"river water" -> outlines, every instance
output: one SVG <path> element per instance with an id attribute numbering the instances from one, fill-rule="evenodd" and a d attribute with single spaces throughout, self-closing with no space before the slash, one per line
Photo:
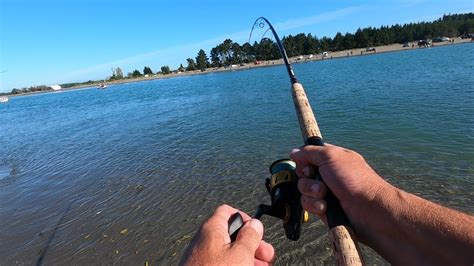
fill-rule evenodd
<path id="1" fill-rule="evenodd" d="M 105 264 L 176 264 L 197 227 L 220 204 L 227 203 L 253 214 L 256 206 L 270 201 L 263 185 L 271 162 L 288 156 L 291 149 L 303 145 L 291 99 L 289 81 L 283 65 L 265 68 L 174 78 L 110 86 L 107 90 L 89 89 L 11 98 L 9 102 L 0 106 L 0 265 Z M 298 78 L 304 85 L 326 141 L 359 151 L 379 173 L 396 186 L 443 204 L 473 214 L 474 206 L 474 43 L 442 47 L 321 61 L 294 65 Z M 303 228 L 303 236 L 297 243 L 286 240 L 280 221 L 265 216 L 266 240 L 276 246 L 279 264 L 332 264 L 332 259 L 324 225 L 314 217 Z M 363 248 L 369 263 L 386 263 L 368 248 Z"/>

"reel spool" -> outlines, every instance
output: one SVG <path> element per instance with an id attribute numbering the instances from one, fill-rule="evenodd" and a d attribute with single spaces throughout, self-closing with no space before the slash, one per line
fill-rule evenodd
<path id="1" fill-rule="evenodd" d="M 301 195 L 297 188 L 298 178 L 295 172 L 296 163 L 289 159 L 281 159 L 272 163 L 269 169 L 271 176 L 270 178 L 266 178 L 265 185 L 271 197 L 271 205 L 260 204 L 254 217 L 258 219 L 264 214 L 278 218 L 282 220 L 286 236 L 291 240 L 295 241 L 299 239 L 301 232 L 301 224 L 308 221 L 308 213 L 302 209 L 300 201 Z"/>

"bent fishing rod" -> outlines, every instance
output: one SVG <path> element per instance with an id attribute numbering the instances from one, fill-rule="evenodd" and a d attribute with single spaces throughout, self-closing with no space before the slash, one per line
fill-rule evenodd
<path id="1" fill-rule="evenodd" d="M 301 195 L 297 187 L 298 178 L 295 172 L 295 163 L 288 159 L 282 159 L 274 162 L 270 167 L 271 178 L 267 178 L 266 183 L 267 189 L 271 196 L 271 206 L 260 204 L 254 217 L 258 219 L 264 214 L 282 219 L 286 235 L 291 240 L 298 240 L 300 236 L 302 222 L 307 219 L 307 213 L 303 211 L 300 201 Z M 362 265 L 363 261 L 359 250 L 358 243 L 354 240 L 350 222 L 347 217 L 342 208 L 339 201 L 329 189 L 325 198 L 327 205 L 326 217 L 329 230 L 329 237 L 336 261 L 336 265 Z M 267 24 L 270 28 L 263 34 L 265 35 L 270 29 L 275 39 L 287 70 L 291 83 L 291 92 L 302 135 L 304 140 L 305 145 L 324 146 L 324 142 L 314 114 L 302 84 L 297 79 L 287 55 L 286 50 L 272 24 L 264 17 L 259 17 L 254 24 L 250 36 L 256 26 L 262 28 Z M 229 233 L 233 241 L 244 222 L 238 213 L 229 222 Z M 324 182 L 318 170 L 314 179 Z"/>

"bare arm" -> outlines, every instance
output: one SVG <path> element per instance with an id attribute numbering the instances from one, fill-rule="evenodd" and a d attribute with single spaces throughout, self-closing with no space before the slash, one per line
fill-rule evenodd
<path id="1" fill-rule="evenodd" d="M 385 218 L 375 220 L 368 225 L 373 230 L 367 231 L 368 239 L 373 240 L 367 244 L 377 247 L 377 251 L 388 260 L 396 264 L 408 261 L 412 263 L 419 264 L 470 265 L 474 264 L 474 217 L 462 213 L 436 204 L 409 193 L 403 191 L 394 187 L 390 187 L 382 192 L 373 202 L 374 215 Z"/>
<path id="2" fill-rule="evenodd" d="M 399 189 L 389 184 L 374 171 L 358 153 L 340 147 L 332 146 L 321 147 L 309 146 L 292 152 L 292 157 L 297 164 L 297 172 L 300 177 L 311 176 L 315 166 L 319 167 L 320 172 L 327 185 L 339 199 L 343 208 L 352 224 L 359 240 L 370 246 L 390 262 L 396 264 L 432 264 L 455 265 L 472 265 L 474 261 L 474 217 L 433 203 Z M 302 193 L 302 205 L 306 209 L 323 217 L 325 210 L 325 203 L 323 199 L 327 190 L 326 184 L 307 178 L 301 178 L 299 182 L 299 188 Z"/>

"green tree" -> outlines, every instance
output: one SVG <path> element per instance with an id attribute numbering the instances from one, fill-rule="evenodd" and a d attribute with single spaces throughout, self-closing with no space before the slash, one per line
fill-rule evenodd
<path id="1" fill-rule="evenodd" d="M 144 75 L 152 75 L 153 73 L 153 72 L 150 67 L 146 66 L 145 65 L 143 72 Z"/>
<path id="2" fill-rule="evenodd" d="M 254 48 L 256 56 L 256 60 L 274 60 L 280 58 L 280 54 L 276 43 L 271 40 L 271 39 L 267 38 L 263 38 L 260 42 L 261 43 L 254 43 Z"/>
<path id="3" fill-rule="evenodd" d="M 140 77 L 142 76 L 141 72 L 139 70 L 135 70 L 131 73 L 131 77 L 135 78 Z"/>
<path id="4" fill-rule="evenodd" d="M 296 55 L 301 55 L 305 54 L 304 48 L 307 38 L 306 34 L 302 33 L 300 33 L 294 36 L 294 47 Z"/>
<path id="5" fill-rule="evenodd" d="M 111 68 L 112 74 L 112 76 L 108 79 L 111 80 L 116 80 L 117 78 L 115 73 L 115 69 L 113 68 Z"/>
<path id="6" fill-rule="evenodd" d="M 339 32 L 338 31 L 334 38 L 332 42 L 331 49 L 332 51 L 336 51 L 343 50 L 344 48 L 344 39 L 343 35 Z"/>
<path id="7" fill-rule="evenodd" d="M 357 48 L 364 48 L 368 46 L 369 41 L 369 37 L 366 31 L 359 28 L 356 32 L 354 38 L 355 43 Z"/>
<path id="8" fill-rule="evenodd" d="M 202 72 L 205 71 L 209 64 L 209 60 L 204 50 L 202 48 L 198 53 L 197 57 L 196 58 L 196 67 L 202 71 Z"/>
<path id="9" fill-rule="evenodd" d="M 194 60 L 195 59 L 189 58 L 187 60 L 188 66 L 186 67 L 186 71 L 192 71 L 197 69 L 196 64 Z"/>
<path id="10" fill-rule="evenodd" d="M 255 53 L 253 47 L 247 42 L 243 44 L 241 48 L 242 48 L 242 54 L 243 60 L 246 64 L 247 63 L 255 61 Z"/>
<path id="11" fill-rule="evenodd" d="M 181 64 L 180 63 L 180 67 L 178 69 L 179 72 L 184 72 L 185 70 L 184 66 Z"/>
<path id="12" fill-rule="evenodd" d="M 13 90 L 12 88 L 11 94 L 19 94 L 23 93 L 21 89 L 14 88 Z"/>
<path id="13" fill-rule="evenodd" d="M 315 54 L 319 53 L 319 45 L 320 47 L 319 40 L 315 37 L 314 37 L 310 34 L 308 34 L 308 35 L 304 41 L 303 49 L 303 54 L 307 54 L 307 55 L 311 54 Z"/>
<path id="14" fill-rule="evenodd" d="M 123 79 L 124 76 L 123 73 L 122 69 L 119 67 L 118 66 L 115 70 L 115 75 L 117 79 Z"/>
<path id="15" fill-rule="evenodd" d="M 354 47 L 354 35 L 350 33 L 346 33 L 343 40 L 342 45 L 343 45 L 343 49 L 353 49 Z"/>
<path id="16" fill-rule="evenodd" d="M 221 67 L 222 65 L 220 58 L 220 55 L 219 46 L 217 46 L 211 49 L 211 66 L 216 67 Z"/>
<path id="17" fill-rule="evenodd" d="M 243 54 L 241 46 L 237 43 L 235 41 L 232 45 L 232 56 L 231 63 L 235 64 L 239 64 L 242 62 L 243 58 Z"/>
<path id="18" fill-rule="evenodd" d="M 288 57 L 293 57 L 298 55 L 298 54 L 295 43 L 295 38 L 291 35 L 287 35 L 289 36 L 284 36 L 282 40 L 284 46 L 287 53 Z M 262 45 L 262 43 L 259 44 Z"/>
<path id="19" fill-rule="evenodd" d="M 321 38 L 320 43 L 322 52 L 323 51 L 330 51 L 331 49 L 332 39 L 329 37 L 323 36 L 325 37 Z"/>
<path id="20" fill-rule="evenodd" d="M 112 68 L 112 76 L 108 79 L 111 80 L 123 79 L 123 73 L 120 67 L 116 67 L 118 68 Z"/>
<path id="21" fill-rule="evenodd" d="M 231 63 L 232 55 L 232 51 L 233 41 L 230 39 L 226 39 L 221 45 L 221 51 L 223 59 L 223 63 L 224 65 L 228 65 Z"/>
<path id="22" fill-rule="evenodd" d="M 165 75 L 170 74 L 171 72 L 170 67 L 168 66 L 162 66 L 161 69 L 162 74 Z"/>

